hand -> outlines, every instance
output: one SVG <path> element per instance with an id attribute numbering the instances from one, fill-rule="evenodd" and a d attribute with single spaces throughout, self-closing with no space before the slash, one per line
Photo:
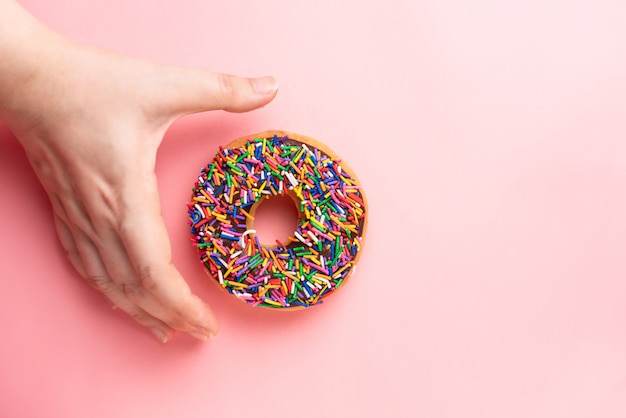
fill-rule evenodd
<path id="1" fill-rule="evenodd" d="M 161 341 L 167 342 L 178 329 L 203 340 L 218 332 L 218 324 L 213 312 L 200 298 L 192 294 L 189 287 L 173 264 L 169 240 L 161 214 L 154 168 L 157 150 L 168 127 L 179 117 L 194 112 L 222 109 L 233 112 L 244 112 L 263 106 L 275 97 L 277 86 L 273 78 L 250 79 L 221 74 L 157 65 L 74 44 L 56 38 L 46 50 L 47 56 L 40 68 L 12 90 L 10 104 L 0 114 L 22 143 L 33 167 L 51 200 L 59 239 L 73 265 L 88 283 L 141 324 L 150 328 Z"/>

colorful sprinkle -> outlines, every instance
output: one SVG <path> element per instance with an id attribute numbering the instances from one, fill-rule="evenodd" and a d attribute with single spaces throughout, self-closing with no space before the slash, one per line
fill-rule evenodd
<path id="1" fill-rule="evenodd" d="M 188 208 L 192 237 L 202 262 L 220 285 L 237 297 L 253 305 L 274 308 L 310 307 L 322 303 L 323 299 L 340 287 L 356 268 L 355 259 L 361 249 L 366 215 L 363 192 L 356 181 L 340 166 L 340 161 L 332 158 L 320 150 L 288 136 L 274 137 L 249 139 L 241 146 L 225 149 L 221 147 L 213 162 L 202 169 L 194 188 Z M 250 211 L 264 199 L 281 195 L 288 195 L 298 202 L 300 224 L 286 243 L 277 241 L 275 245 L 261 245 L 252 226 L 253 218 Z"/>

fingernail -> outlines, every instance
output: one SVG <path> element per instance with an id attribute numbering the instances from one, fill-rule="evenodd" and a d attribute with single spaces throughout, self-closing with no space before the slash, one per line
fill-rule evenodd
<path id="1" fill-rule="evenodd" d="M 253 84 L 256 92 L 260 94 L 269 94 L 274 92 L 277 90 L 278 86 L 277 82 L 275 78 L 271 76 L 262 77 L 253 79 Z"/>
<path id="2" fill-rule="evenodd" d="M 163 343 L 165 343 L 168 341 L 168 337 L 166 333 L 160 329 L 158 328 L 151 328 L 152 333 L 156 336 L 157 339 Z"/>
<path id="3" fill-rule="evenodd" d="M 197 332 L 193 331 L 194 332 L 189 332 L 190 335 L 202 341 L 208 341 L 209 338 L 213 336 L 213 334 L 209 331 L 206 333 Z"/>

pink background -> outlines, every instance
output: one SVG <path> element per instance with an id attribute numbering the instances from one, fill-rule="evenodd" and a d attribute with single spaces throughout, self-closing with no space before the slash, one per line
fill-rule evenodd
<path id="1" fill-rule="evenodd" d="M 157 162 L 165 218 L 172 240 L 175 262 L 196 292 L 211 303 L 221 320 L 221 334 L 206 344 L 182 335 L 164 346 L 106 303 L 74 273 L 56 240 L 48 203 L 15 139 L 0 126 L 0 213 L 1 255 L 0 330 L 0 417 L 477 417 L 626 417 L 626 5 L 623 1 L 531 0 L 312 1 L 114 0 L 23 0 L 23 4 L 42 20 L 68 37 L 160 62 L 251 75 L 275 74 L 282 82 L 276 102 L 251 114 L 207 113 L 183 119 L 168 132 Z M 246 307 L 208 281 L 189 242 L 185 204 L 195 177 L 220 144 L 242 135 L 273 128 L 291 130 L 322 139 L 347 160 L 361 178 L 370 202 L 369 229 L 359 270 L 345 289 L 319 308 L 292 314 Z"/>

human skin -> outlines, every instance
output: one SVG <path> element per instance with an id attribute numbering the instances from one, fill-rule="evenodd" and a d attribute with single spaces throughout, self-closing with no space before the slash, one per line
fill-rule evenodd
<path id="1" fill-rule="evenodd" d="M 193 293 L 173 263 L 169 238 L 161 215 L 155 168 L 156 153 L 164 134 L 173 122 L 186 114 L 214 110 L 245 112 L 264 106 L 276 96 L 277 84 L 273 77 L 249 78 L 155 64 L 72 42 L 56 34 L 35 19 L 13 0 L 0 0 L 0 118 L 17 137 L 52 203 L 54 220 L 60 242 L 78 273 L 113 304 L 129 314 L 139 323 L 149 328 L 160 341 L 167 342 L 178 329 L 204 341 L 218 332 L 218 322 L 210 307 Z"/>

